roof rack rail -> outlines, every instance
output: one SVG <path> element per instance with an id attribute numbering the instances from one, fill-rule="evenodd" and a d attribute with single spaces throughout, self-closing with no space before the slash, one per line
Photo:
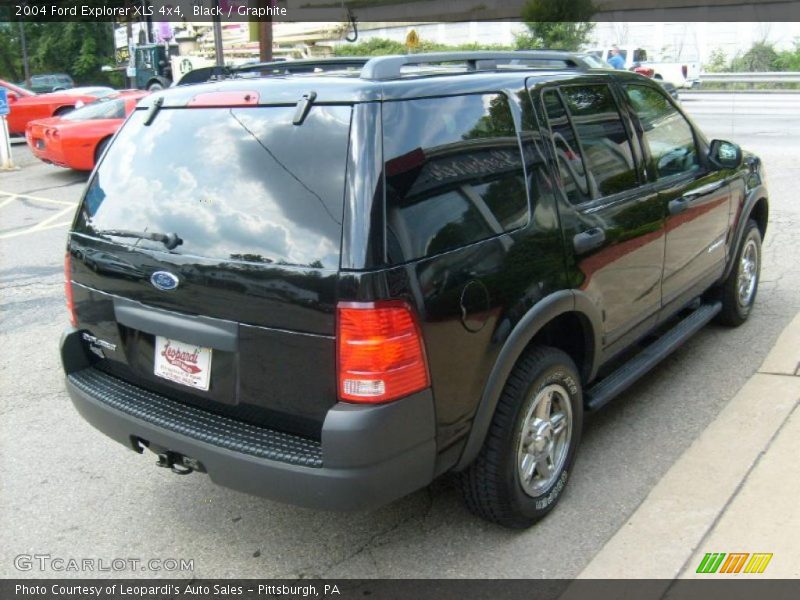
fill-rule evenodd
<path id="1" fill-rule="evenodd" d="M 541 63 L 557 61 L 561 63 L 558 67 L 572 69 L 587 69 L 591 67 L 574 53 L 563 51 L 487 51 L 445 52 L 404 55 L 395 55 L 375 57 L 367 61 L 361 71 L 361 78 L 372 80 L 391 80 L 400 78 L 404 67 L 411 65 L 419 65 L 454 62 L 466 62 L 467 71 L 492 70 L 497 69 L 499 64 L 518 66 L 522 68 L 543 67 Z M 545 66 L 552 68 L 552 64 Z"/>

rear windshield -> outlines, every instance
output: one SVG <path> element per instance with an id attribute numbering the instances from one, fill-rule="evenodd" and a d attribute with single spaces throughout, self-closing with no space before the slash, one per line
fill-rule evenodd
<path id="1" fill-rule="evenodd" d="M 292 123 L 296 107 L 274 107 L 161 109 L 150 126 L 144 126 L 147 110 L 135 110 L 110 147 L 89 185 L 76 223 L 76 232 L 111 240 L 117 243 L 187 255 L 248 262 L 281 264 L 322 268 L 338 268 L 346 165 L 351 107 L 318 105 L 312 108 L 300 126 Z M 182 242 L 170 249 L 162 241 L 147 239 L 155 235 L 176 236 Z"/>
<path id="2" fill-rule="evenodd" d="M 107 100 L 102 99 L 78 109 L 72 111 L 63 117 L 65 120 L 74 121 L 82 121 L 100 119 L 125 119 L 125 100 L 121 98 Z"/>

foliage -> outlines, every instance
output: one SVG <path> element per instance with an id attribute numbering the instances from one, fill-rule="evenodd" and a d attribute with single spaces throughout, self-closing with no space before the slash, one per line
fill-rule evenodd
<path id="1" fill-rule="evenodd" d="M 704 71 L 710 73 L 717 73 L 726 71 L 728 67 L 727 64 L 727 58 L 724 51 L 720 47 L 711 52 L 708 62 L 702 66 Z"/>
<path id="2" fill-rule="evenodd" d="M 353 44 L 343 44 L 336 47 L 334 53 L 338 56 L 375 56 L 397 54 L 405 54 L 410 51 L 403 43 L 383 38 L 373 38 L 366 41 Z M 474 43 L 455 45 L 451 45 L 433 42 L 428 40 L 419 39 L 415 52 L 471 51 L 482 50 L 511 50 L 511 47 L 497 44 L 484 44 Z"/>
<path id="3" fill-rule="evenodd" d="M 766 42 L 759 42 L 755 44 L 744 54 L 736 56 L 729 62 L 726 58 L 724 52 L 720 49 L 714 50 L 711 54 L 709 62 L 704 65 L 704 70 L 709 73 L 723 72 L 780 71 L 800 71 L 800 38 L 795 40 L 793 49 L 776 51 L 773 45 Z M 781 84 L 769 83 L 765 84 L 725 83 L 719 83 L 714 86 L 726 89 L 771 89 L 777 87 L 797 88 L 797 84 Z M 709 87 L 705 83 L 703 87 Z"/>
<path id="4" fill-rule="evenodd" d="M 100 70 L 101 66 L 113 63 L 114 42 L 111 24 L 107 22 L 94 22 L 75 21 L 71 22 L 25 22 L 24 29 L 31 74 L 58 73 L 67 73 L 79 84 L 114 83 L 113 78 Z M 0 23 L 0 78 L 20 83 L 24 77 L 20 31 L 18 23 Z"/>
<path id="5" fill-rule="evenodd" d="M 776 66 L 778 55 L 772 44 L 765 42 L 757 42 L 743 55 L 734 58 L 731 63 L 731 70 L 734 72 L 753 72 L 774 71 Z"/>
<path id="6" fill-rule="evenodd" d="M 794 48 L 791 50 L 786 50 L 779 53 L 774 65 L 779 71 L 800 71 L 800 38 L 796 38 L 794 42 Z"/>
<path id="7" fill-rule="evenodd" d="M 541 48 L 571 50 L 577 50 L 589 41 L 589 36 L 595 25 L 589 21 L 596 10 L 591 0 L 528 0 L 522 11 L 522 17 L 529 31 L 516 35 L 516 48 L 521 49 L 532 49 Z"/>
<path id="8" fill-rule="evenodd" d="M 336 47 L 334 52 L 338 56 L 376 56 L 398 54 L 402 54 L 406 53 L 406 47 L 400 42 L 382 38 L 373 38 L 363 42 L 343 44 Z"/>

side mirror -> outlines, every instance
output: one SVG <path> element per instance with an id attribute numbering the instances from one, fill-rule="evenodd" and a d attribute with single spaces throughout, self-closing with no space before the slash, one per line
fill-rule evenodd
<path id="1" fill-rule="evenodd" d="M 709 160 L 716 169 L 734 169 L 739 167 L 742 163 L 743 156 L 741 148 L 734 143 L 722 140 L 713 140 L 710 145 L 709 152 Z"/>
<path id="2" fill-rule="evenodd" d="M 9 104 L 15 103 L 18 99 L 18 95 L 15 92 L 9 91 L 7 93 L 7 100 Z"/>

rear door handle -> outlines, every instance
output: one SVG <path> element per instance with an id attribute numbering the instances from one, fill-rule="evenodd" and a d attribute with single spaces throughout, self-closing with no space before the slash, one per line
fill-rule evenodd
<path id="1" fill-rule="evenodd" d="M 582 254 L 591 251 L 603 245 L 606 239 L 605 231 L 598 227 L 596 227 L 575 235 L 573 239 L 573 244 L 576 254 Z"/>

